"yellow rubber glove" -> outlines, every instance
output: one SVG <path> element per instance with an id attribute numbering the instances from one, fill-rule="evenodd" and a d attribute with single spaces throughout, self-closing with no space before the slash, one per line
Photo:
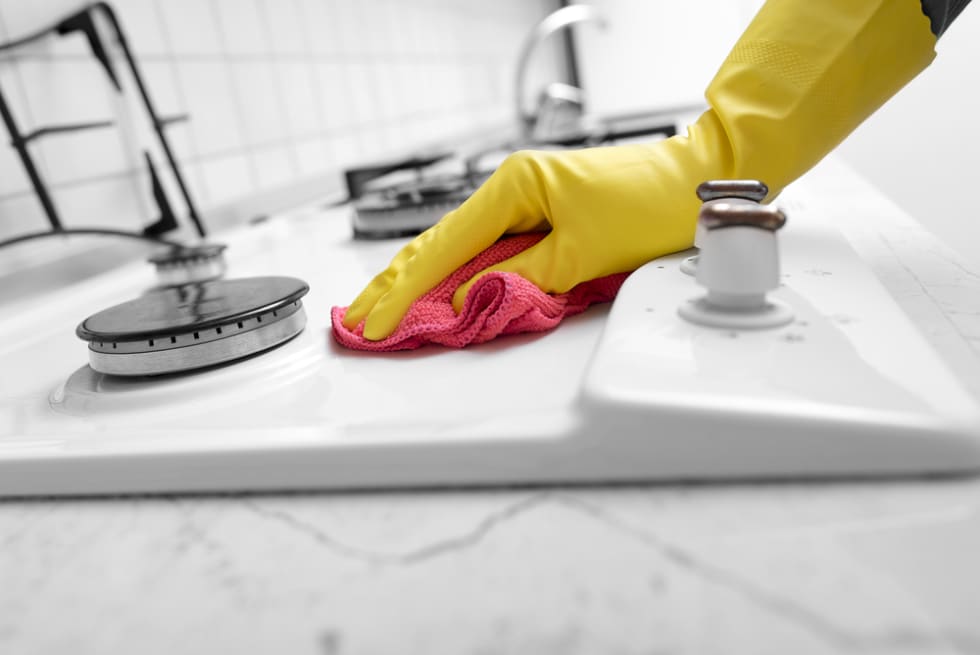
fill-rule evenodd
<path id="1" fill-rule="evenodd" d="M 710 108 L 683 135 L 648 145 L 611 147 L 559 152 L 521 151 L 510 156 L 480 189 L 459 207 L 403 248 L 350 305 L 343 324 L 351 329 L 364 319 L 364 337 L 378 341 L 392 333 L 413 302 L 504 234 L 546 230 L 550 233 L 532 248 L 475 276 L 458 290 L 452 303 L 458 312 L 474 279 L 491 269 L 518 273 L 547 292 L 562 293 L 582 282 L 613 273 L 630 271 L 657 257 L 691 247 L 699 203 L 694 189 L 707 179 L 761 179 L 769 185 L 771 197 L 819 161 L 854 128 L 933 60 L 935 38 L 917 0 L 768 0 L 746 30 L 705 92 Z"/>

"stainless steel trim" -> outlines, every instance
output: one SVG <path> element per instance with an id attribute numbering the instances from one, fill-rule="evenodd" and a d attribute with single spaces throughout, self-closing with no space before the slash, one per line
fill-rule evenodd
<path id="1" fill-rule="evenodd" d="M 293 313 L 274 322 L 267 322 L 261 326 L 220 338 L 182 346 L 142 352 L 124 352 L 110 353 L 97 351 L 90 343 L 89 358 L 91 367 L 99 373 L 124 376 L 150 376 L 191 370 L 235 360 L 269 349 L 299 334 L 306 325 L 305 311 L 300 304 Z"/>
<path id="2" fill-rule="evenodd" d="M 768 186 L 759 180 L 743 179 L 732 179 L 730 180 L 711 180 L 701 183 L 697 188 L 696 193 L 701 201 L 709 201 L 724 198 L 738 198 L 760 202 L 764 200 L 769 192 Z"/>
<path id="3" fill-rule="evenodd" d="M 743 226 L 753 227 L 773 231 L 782 228 L 786 221 L 786 216 L 781 210 L 770 205 L 763 205 L 752 202 L 728 202 L 718 200 L 704 203 L 699 212 L 699 222 L 706 230 L 712 230 L 730 227 Z"/>
<path id="4" fill-rule="evenodd" d="M 219 257 L 217 258 L 203 258 L 194 260 L 170 262 L 157 264 L 156 272 L 158 281 L 161 286 L 177 286 L 220 278 L 225 274 L 227 267 L 225 260 Z"/>
<path id="5" fill-rule="evenodd" d="M 204 329 L 177 331 L 151 339 L 103 341 L 90 341 L 90 349 L 96 352 L 114 355 L 119 354 L 154 352 L 198 345 L 207 342 L 225 339 L 234 335 L 268 326 L 288 317 L 302 307 L 301 302 L 297 300 L 287 306 L 239 321 L 232 320 Z"/>
<path id="6" fill-rule="evenodd" d="M 577 23 L 588 21 L 597 22 L 601 27 L 606 27 L 606 19 L 595 7 L 579 4 L 573 4 L 561 8 L 553 12 L 540 21 L 527 36 L 519 53 L 514 82 L 514 97 L 516 108 L 516 116 L 521 136 L 526 139 L 531 136 L 533 127 L 538 117 L 538 113 L 528 113 L 525 104 L 525 82 L 532 54 L 537 50 L 538 46 L 552 34 Z"/>

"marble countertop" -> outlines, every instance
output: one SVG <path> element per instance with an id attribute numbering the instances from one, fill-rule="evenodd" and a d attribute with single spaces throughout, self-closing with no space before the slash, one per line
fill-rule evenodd
<path id="1" fill-rule="evenodd" d="M 478 654 L 505 653 L 795 653 L 980 653 L 980 477 L 863 482 L 526 488 L 341 494 L 250 495 L 0 501 L 0 653 L 375 653 Z M 845 232 L 961 381 L 980 400 L 980 276 L 910 219 L 893 220 L 902 214 L 841 164 L 832 160 L 803 179 L 808 193 L 834 193 L 861 218 Z"/>

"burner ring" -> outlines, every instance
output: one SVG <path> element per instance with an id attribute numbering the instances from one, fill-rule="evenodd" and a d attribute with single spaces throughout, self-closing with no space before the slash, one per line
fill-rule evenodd
<path id="1" fill-rule="evenodd" d="M 297 311 L 302 312 L 302 303 L 297 299 L 289 305 L 277 308 L 265 313 L 231 320 L 208 327 L 184 331 L 175 331 L 171 334 L 145 338 L 105 340 L 91 340 L 88 348 L 93 351 L 112 355 L 117 354 L 144 353 L 155 352 L 199 345 L 228 338 L 265 327 L 280 320 L 284 320 Z"/>
<path id="2" fill-rule="evenodd" d="M 291 339 L 302 331 L 306 323 L 306 316 L 301 303 L 296 301 L 288 314 L 281 310 L 275 321 L 261 322 L 262 315 L 253 320 L 232 323 L 224 329 L 220 326 L 208 330 L 210 338 L 194 340 L 194 333 L 174 335 L 159 346 L 160 339 L 135 342 L 116 342 L 116 350 L 104 342 L 92 342 L 89 346 L 89 363 L 94 370 L 105 374 L 127 376 L 148 376 L 186 371 L 232 361 L 269 349 Z M 241 330 L 236 325 L 252 323 Z M 236 333 L 225 335 L 233 329 Z"/>
<path id="3" fill-rule="evenodd" d="M 297 335 L 306 325 L 306 317 L 301 300 L 310 288 L 304 281 L 288 277 L 257 277 L 229 280 L 216 280 L 155 290 L 140 297 L 106 309 L 85 319 L 76 329 L 76 335 L 87 342 L 91 368 L 101 373 L 125 376 L 146 376 L 182 372 L 240 359 L 269 349 Z"/>

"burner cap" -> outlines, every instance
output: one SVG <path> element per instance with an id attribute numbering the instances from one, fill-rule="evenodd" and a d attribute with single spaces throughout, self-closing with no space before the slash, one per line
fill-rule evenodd
<path id="1" fill-rule="evenodd" d="M 266 350 L 286 341 L 301 332 L 307 320 L 300 299 L 309 291 L 308 285 L 300 280 L 287 277 L 257 277 L 228 280 L 213 280 L 152 291 L 139 298 L 106 309 L 84 320 L 76 329 L 77 336 L 89 342 L 90 365 L 98 372 L 119 375 L 156 375 L 190 370 L 239 359 Z"/>

